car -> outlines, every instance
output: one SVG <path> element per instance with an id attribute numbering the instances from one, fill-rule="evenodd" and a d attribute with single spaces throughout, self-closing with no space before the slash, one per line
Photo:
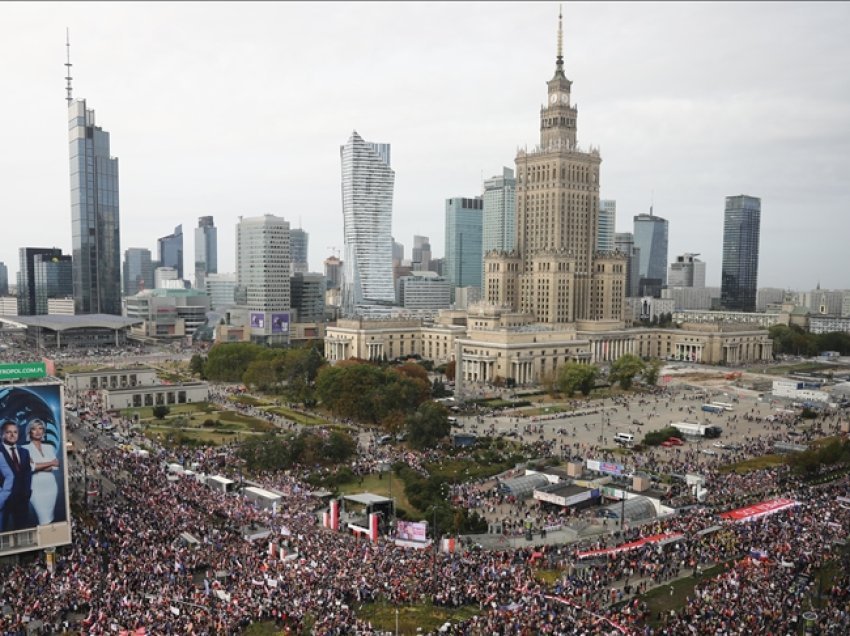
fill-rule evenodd
<path id="1" fill-rule="evenodd" d="M 400 442 L 406 441 L 407 437 L 407 433 L 406 432 L 402 432 L 396 435 L 396 440 Z"/>
<path id="2" fill-rule="evenodd" d="M 680 446 L 684 445 L 684 441 L 679 438 L 670 436 L 667 441 L 669 441 L 672 445 L 676 446 Z"/>
<path id="3" fill-rule="evenodd" d="M 388 435 L 384 435 L 380 437 L 379 437 L 377 441 L 378 445 L 385 445 L 391 443 L 392 440 L 392 436 Z"/>
<path id="4" fill-rule="evenodd" d="M 707 455 L 714 456 L 718 454 L 717 451 L 709 448 L 707 448 L 700 451 L 700 452 Z"/>
<path id="5" fill-rule="evenodd" d="M 458 424 L 458 419 L 455 417 L 451 416 L 447 418 L 448 423 L 452 425 L 457 426 Z"/>
<path id="6" fill-rule="evenodd" d="M 734 451 L 737 451 L 742 450 L 742 446 L 738 444 L 727 444 L 726 449 Z"/>
<path id="7" fill-rule="evenodd" d="M 677 446 L 668 439 L 661 443 L 662 448 L 663 447 L 670 448 L 675 446 Z"/>
<path id="8" fill-rule="evenodd" d="M 720 449 L 724 449 L 727 448 L 725 444 L 722 442 L 718 441 L 713 443 L 713 446 Z"/>

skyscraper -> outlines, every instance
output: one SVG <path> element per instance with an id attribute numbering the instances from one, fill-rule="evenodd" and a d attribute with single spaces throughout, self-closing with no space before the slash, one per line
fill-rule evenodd
<path id="1" fill-rule="evenodd" d="M 483 228 L 482 251 L 484 255 L 492 250 L 510 252 L 516 248 L 516 180 L 514 170 L 504 166 L 502 175 L 493 177 L 484 181 L 483 204 Z"/>
<path id="2" fill-rule="evenodd" d="M 286 311 L 290 310 L 290 227 L 288 222 L 280 217 L 268 214 L 260 217 L 241 218 L 236 227 L 236 274 L 237 296 L 241 296 L 244 305 L 253 312 Z"/>
<path id="3" fill-rule="evenodd" d="M 205 281 L 206 275 L 217 272 L 217 231 L 212 216 L 201 216 L 195 229 L 194 236 L 195 265 L 194 270 L 194 286 L 199 289 L 205 289 Z"/>
<path id="4" fill-rule="evenodd" d="M 143 248 L 129 248 L 125 251 L 124 268 L 124 290 L 125 296 L 132 296 L 145 289 L 154 289 L 154 270 L 150 250 Z"/>
<path id="5" fill-rule="evenodd" d="M 705 263 L 697 258 L 698 254 L 685 253 L 676 257 L 676 261 L 670 264 L 668 280 L 668 287 L 680 287 L 705 288 Z"/>
<path id="6" fill-rule="evenodd" d="M 393 279 L 392 203 L 394 184 L 394 172 L 390 166 L 390 145 L 365 142 L 355 130 L 341 150 L 342 178 L 342 202 L 344 221 L 344 269 L 342 297 L 343 312 L 351 314 L 359 305 L 393 305 L 395 301 Z"/>
<path id="7" fill-rule="evenodd" d="M 641 214 L 634 216 L 634 246 L 640 249 L 639 278 L 640 276 L 638 295 L 660 297 L 661 289 L 666 285 L 668 256 L 668 221 L 653 214 L 651 207 L 649 214 Z"/>
<path id="8" fill-rule="evenodd" d="M 422 236 L 414 235 L 413 240 L 413 244 L 411 260 L 411 267 L 412 271 L 428 271 L 430 268 L 431 252 L 431 246 L 428 237 Z"/>
<path id="9" fill-rule="evenodd" d="M 72 99 L 70 84 L 70 61 L 67 65 L 69 127 L 73 292 L 76 314 L 103 313 L 121 315 L 121 270 L 118 159 L 110 156 L 110 134 L 95 124 L 95 111 L 87 108 L 86 99 Z"/>
<path id="10" fill-rule="evenodd" d="M 562 23 L 559 15 L 556 64 L 554 75 L 547 83 L 547 103 L 540 111 L 540 144 L 532 150 L 521 150 L 516 157 L 516 206 L 517 242 L 515 252 L 490 252 L 485 259 L 485 288 L 483 296 L 488 302 L 511 307 L 516 310 L 533 315 L 537 321 L 547 323 L 569 323 L 579 320 L 623 322 L 626 261 L 617 253 L 601 254 L 596 251 L 599 205 L 599 171 L 601 158 L 597 148 L 582 150 L 577 143 L 577 107 L 571 104 L 571 81 L 565 77 L 562 50 Z"/>
<path id="11" fill-rule="evenodd" d="M 45 255 L 37 256 L 34 260 L 34 277 L 35 301 L 34 314 L 39 315 L 48 314 L 48 299 L 69 298 L 73 296 L 72 267 L 72 256 L 59 254 L 51 256 Z"/>
<path id="12" fill-rule="evenodd" d="M 640 249 L 635 247 L 633 234 L 629 232 L 620 233 L 618 231 L 615 235 L 615 246 L 616 250 L 625 255 L 627 259 L 626 263 L 625 292 L 625 297 L 637 297 L 639 286 L 639 275 Z"/>
<path id="13" fill-rule="evenodd" d="M 297 273 L 306 273 L 309 271 L 308 250 L 309 234 L 302 229 L 290 229 L 290 246 L 291 256 L 290 275 Z"/>
<path id="14" fill-rule="evenodd" d="M 19 248 L 19 270 L 17 274 L 17 283 L 18 315 L 38 315 L 38 308 L 36 294 L 36 263 L 44 258 L 49 259 L 62 257 L 62 251 L 58 248 L 47 248 L 29 247 L 27 248 Z M 46 300 L 44 310 L 40 313 L 46 313 Z"/>
<path id="15" fill-rule="evenodd" d="M 334 255 L 324 260 L 324 273 L 328 290 L 329 289 L 339 289 L 342 282 L 342 261 Z"/>
<path id="16" fill-rule="evenodd" d="M 6 296 L 9 294 L 8 275 L 8 271 L 7 267 L 4 263 L 0 262 L 0 296 Z"/>
<path id="17" fill-rule="evenodd" d="M 457 197 L 446 200 L 445 219 L 445 257 L 443 274 L 453 287 L 474 287 L 480 290 L 482 286 L 482 269 L 483 211 L 484 203 L 482 197 L 465 198 Z"/>
<path id="18" fill-rule="evenodd" d="M 598 221 L 596 249 L 600 252 L 611 252 L 615 251 L 615 234 L 616 212 L 616 200 L 600 200 L 599 217 Z"/>
<path id="19" fill-rule="evenodd" d="M 177 272 L 178 278 L 184 279 L 183 260 L 183 241 L 182 224 L 177 226 L 172 234 L 162 237 L 158 239 L 158 254 L 159 266 L 164 267 L 173 267 Z"/>
<path id="20" fill-rule="evenodd" d="M 761 199 L 745 195 L 726 197 L 725 203 L 723 252 L 721 286 L 721 303 L 725 309 L 741 311 L 755 311 L 756 303 L 759 251 Z"/>

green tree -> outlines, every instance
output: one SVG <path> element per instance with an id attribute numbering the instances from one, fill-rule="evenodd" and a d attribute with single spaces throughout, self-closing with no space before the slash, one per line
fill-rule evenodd
<path id="1" fill-rule="evenodd" d="M 274 357 L 275 353 L 268 349 L 251 343 L 223 343 L 213 346 L 209 353 L 203 370 L 209 380 L 228 382 L 241 382 L 244 374 L 251 362 L 261 357 Z"/>
<path id="2" fill-rule="evenodd" d="M 629 390 L 635 377 L 643 372 L 645 368 L 644 362 L 637 356 L 633 354 L 625 354 L 612 363 L 609 376 L 612 382 L 618 382 L 623 390 Z"/>
<path id="3" fill-rule="evenodd" d="M 277 384 L 277 366 L 275 360 L 269 359 L 254 359 L 248 366 L 242 377 L 242 383 L 250 387 L 254 387 L 265 392 Z"/>
<path id="4" fill-rule="evenodd" d="M 599 371 L 596 366 L 588 364 L 583 364 L 571 362 L 564 365 L 560 368 L 557 381 L 558 389 L 567 396 L 572 396 L 576 390 L 581 391 L 583 395 L 588 396 L 593 389 Z"/>
<path id="5" fill-rule="evenodd" d="M 441 398 L 447 396 L 448 392 L 443 382 L 436 378 L 435 378 L 433 382 L 431 390 L 431 394 L 433 398 Z"/>
<path id="6" fill-rule="evenodd" d="M 170 408 L 166 405 L 157 405 L 152 408 L 152 413 L 155 418 L 159 420 L 163 420 L 170 412 Z"/>
<path id="7" fill-rule="evenodd" d="M 408 439 L 412 447 L 418 449 L 432 448 L 443 438 L 449 435 L 451 427 L 448 421 L 448 411 L 443 405 L 433 402 L 424 402 L 407 420 L 407 427 Z"/>
<path id="8" fill-rule="evenodd" d="M 194 354 L 190 360 L 189 367 L 190 371 L 195 375 L 200 376 L 203 380 L 204 376 L 204 367 L 206 360 L 204 357 L 199 354 Z"/>
<path id="9" fill-rule="evenodd" d="M 655 386 L 658 382 L 660 370 L 662 365 L 661 361 L 657 358 L 653 358 L 646 364 L 643 372 L 643 376 L 645 383 L 651 386 Z"/>

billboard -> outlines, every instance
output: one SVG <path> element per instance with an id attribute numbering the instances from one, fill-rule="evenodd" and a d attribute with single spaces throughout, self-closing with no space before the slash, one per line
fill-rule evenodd
<path id="1" fill-rule="evenodd" d="M 250 315 L 250 324 L 251 328 L 257 328 L 261 329 L 264 328 L 265 320 L 265 314 L 260 312 L 252 312 Z"/>
<path id="2" fill-rule="evenodd" d="M 289 312 L 283 312 L 281 313 L 271 313 L 271 334 L 281 334 L 289 332 Z"/>
<path id="3" fill-rule="evenodd" d="M 70 542 L 68 479 L 62 383 L 54 381 L 6 386 L 0 389 L 0 520 L 0 533 L 3 537 L 0 554 L 40 549 L 62 545 Z"/>
<path id="4" fill-rule="evenodd" d="M 606 474 L 618 476 L 623 475 L 625 469 L 623 465 L 595 460 L 587 459 L 586 464 L 588 469 Z"/>
<path id="5" fill-rule="evenodd" d="M 424 522 L 412 522 L 399 520 L 397 523 L 397 538 L 401 540 L 421 542 L 426 542 L 426 532 L 427 524 Z"/>

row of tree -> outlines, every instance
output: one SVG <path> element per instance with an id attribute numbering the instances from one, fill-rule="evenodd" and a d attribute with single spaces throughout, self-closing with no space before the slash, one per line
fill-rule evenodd
<path id="1" fill-rule="evenodd" d="M 655 358 L 647 362 L 633 354 L 625 354 L 612 363 L 608 377 L 611 383 L 618 383 L 622 389 L 627 390 L 631 387 L 635 379 L 640 376 L 646 384 L 653 386 L 657 383 L 661 362 Z M 577 391 L 581 392 L 584 396 L 588 396 L 595 387 L 600 373 L 599 368 L 592 364 L 568 363 L 560 368 L 553 387 L 559 392 L 571 397 Z"/>
<path id="2" fill-rule="evenodd" d="M 326 437 L 309 431 L 303 431 L 297 434 L 276 435 L 272 434 L 250 437 L 240 444 L 237 455 L 245 461 L 246 468 L 251 472 L 285 470 L 297 464 L 302 466 L 331 465 L 346 461 L 353 455 L 356 449 L 356 441 L 345 431 L 332 430 Z"/>
<path id="3" fill-rule="evenodd" d="M 775 354 L 781 354 L 803 356 L 815 356 L 824 351 L 837 351 L 842 355 L 850 355 L 850 333 L 836 332 L 821 334 L 814 334 L 807 332 L 797 325 L 774 325 L 769 330 L 769 335 L 773 342 L 773 350 Z"/>

